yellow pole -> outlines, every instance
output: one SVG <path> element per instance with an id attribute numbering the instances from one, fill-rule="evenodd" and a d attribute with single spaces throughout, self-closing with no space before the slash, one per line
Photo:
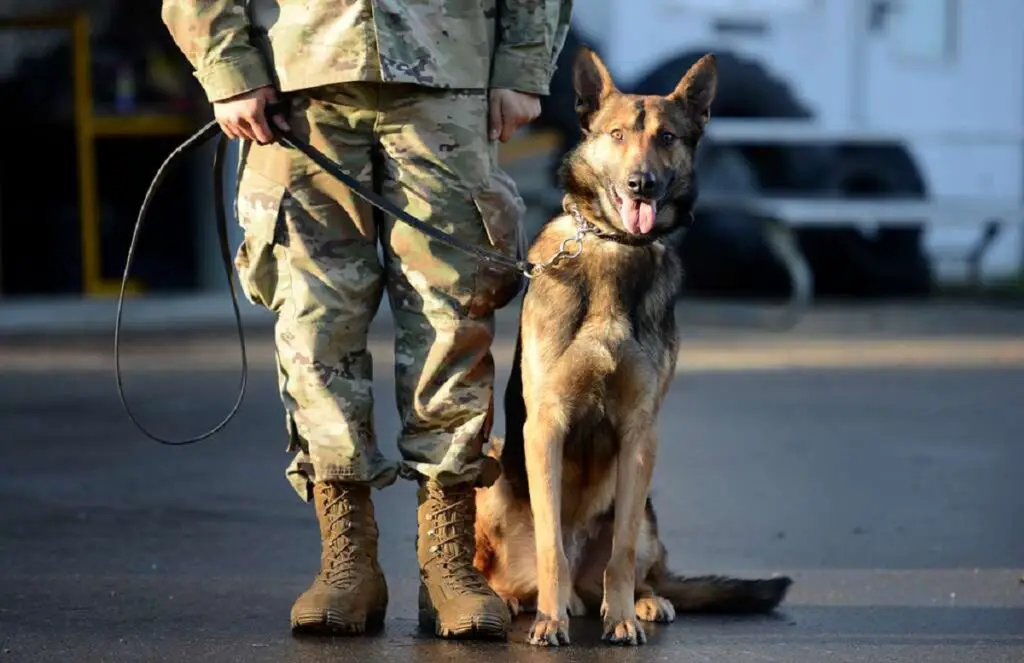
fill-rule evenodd
<path id="1" fill-rule="evenodd" d="M 99 216 L 99 206 L 96 186 L 95 131 L 93 120 L 90 39 L 90 20 L 86 13 L 77 13 L 72 21 L 73 91 L 74 120 L 79 176 L 79 199 L 81 219 L 80 229 L 83 291 L 87 296 L 97 294 L 101 287 L 101 266 Z"/>

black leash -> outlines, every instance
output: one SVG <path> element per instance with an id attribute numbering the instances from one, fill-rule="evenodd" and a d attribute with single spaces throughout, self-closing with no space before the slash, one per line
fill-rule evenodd
<path id="1" fill-rule="evenodd" d="M 524 260 L 520 260 L 470 244 L 438 229 L 413 216 L 385 198 L 367 189 L 354 178 L 341 169 L 338 164 L 292 132 L 282 130 L 273 123 L 271 119 L 274 115 L 284 115 L 284 105 L 280 102 L 275 104 L 268 104 L 265 109 L 269 125 L 280 142 L 301 152 L 329 174 L 344 184 L 361 198 L 384 212 L 401 220 L 425 234 L 479 259 L 484 262 L 496 264 L 529 275 L 533 273 L 534 265 Z"/>
<path id="2" fill-rule="evenodd" d="M 234 281 L 234 270 L 231 247 L 229 241 L 222 174 L 223 162 L 229 140 L 216 121 L 211 121 L 172 152 L 159 168 L 144 197 L 133 232 L 125 264 L 117 308 L 114 337 L 115 374 L 118 392 L 123 407 L 129 418 L 142 433 L 159 443 L 172 446 L 183 446 L 203 440 L 222 430 L 236 414 L 243 400 L 247 383 L 248 367 L 243 328 Z M 181 440 L 170 440 L 159 437 L 150 432 L 137 420 L 127 403 L 124 393 L 120 367 L 120 333 L 125 294 L 138 239 L 155 192 L 166 176 L 167 170 L 176 160 L 201 147 L 214 136 L 219 136 L 213 163 L 213 188 L 215 200 L 215 214 L 222 261 L 229 286 L 242 358 L 242 371 L 238 396 L 235 403 L 225 418 L 213 428 L 198 436 Z M 526 260 L 521 260 L 475 246 L 450 235 L 414 217 L 386 199 L 367 189 L 355 179 L 343 171 L 338 164 L 290 131 L 281 130 L 272 120 L 272 116 L 284 113 L 284 104 L 266 105 L 265 114 L 275 136 L 282 144 L 298 150 L 369 203 L 437 240 L 475 257 L 484 262 L 518 271 L 528 278 L 535 276 L 539 267 Z"/>
<path id="3" fill-rule="evenodd" d="M 216 121 L 211 121 L 172 152 L 159 168 L 144 197 L 133 232 L 125 264 L 117 308 L 114 337 L 115 372 L 118 392 L 123 408 L 131 420 L 142 433 L 161 444 L 180 446 L 194 443 L 218 433 L 236 414 L 243 400 L 247 382 L 248 367 L 242 322 L 233 277 L 233 261 L 231 257 L 223 195 L 222 164 L 229 140 Z M 209 140 L 220 134 L 213 162 L 213 185 L 215 200 L 215 212 L 223 265 L 230 289 L 242 357 L 242 373 L 238 396 L 234 405 L 226 417 L 212 429 L 198 436 L 181 440 L 169 440 L 161 438 L 146 430 L 133 414 L 124 395 L 120 366 L 120 333 L 125 293 L 138 239 L 155 192 L 166 176 L 167 170 L 176 159 L 198 149 Z"/>

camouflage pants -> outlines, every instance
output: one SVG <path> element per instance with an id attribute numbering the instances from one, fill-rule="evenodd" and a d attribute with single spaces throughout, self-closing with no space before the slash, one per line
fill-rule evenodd
<path id="1" fill-rule="evenodd" d="M 426 476 L 448 483 L 477 480 L 486 461 L 481 451 L 492 424 L 494 367 L 491 352 L 495 312 L 520 292 L 520 275 L 488 266 L 374 209 L 300 153 L 279 145 L 248 144 L 241 155 L 236 210 L 245 235 L 235 261 L 247 299 L 274 312 L 279 393 L 285 408 L 292 462 L 285 473 L 301 497 L 309 501 L 314 480 L 342 480 L 384 487 L 400 477 Z M 407 85 L 355 83 L 310 90 L 292 98 L 290 127 L 364 184 L 371 186 L 419 219 L 470 242 L 514 256 L 520 250 L 523 204 L 512 180 L 497 167 L 495 145 L 487 140 L 488 99 L 484 90 L 435 90 Z M 380 451 L 373 424 L 372 358 L 367 346 L 368 327 L 386 290 L 394 316 L 396 333 L 394 348 L 396 392 L 401 428 L 398 444 L 401 462 L 391 461 Z"/>

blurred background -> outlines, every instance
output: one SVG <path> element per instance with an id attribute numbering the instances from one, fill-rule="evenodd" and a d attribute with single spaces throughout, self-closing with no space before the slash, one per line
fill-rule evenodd
<path id="1" fill-rule="evenodd" d="M 554 173 L 559 159 L 579 138 L 572 106 L 571 63 L 580 42 L 597 49 L 624 90 L 665 94 L 700 55 L 713 50 L 719 58 L 720 86 L 698 167 L 702 198 L 699 221 L 678 247 L 687 261 L 689 295 L 718 298 L 785 297 L 798 279 L 816 298 L 921 298 L 952 289 L 1018 289 L 1022 266 L 1021 203 L 1024 186 L 1024 3 L 1011 0 L 577 0 L 573 25 L 540 120 L 503 149 L 503 160 L 531 205 L 529 231 L 560 205 Z M 155 170 L 171 149 L 208 118 L 208 106 L 160 21 L 157 2 L 133 0 L 3 0 L 0 4 L 0 119 L 8 130 L 0 150 L 0 304 L 22 298 L 106 297 L 117 287 L 138 205 Z M 208 150 L 175 173 L 160 195 L 141 245 L 132 287 L 135 292 L 199 294 L 224 290 L 212 221 Z"/>
<path id="2" fill-rule="evenodd" d="M 1024 415 L 1024 242 L 1024 0 L 575 0 L 575 20 L 539 122 L 501 148 L 502 160 L 528 202 L 528 234 L 560 207 L 555 167 L 578 139 L 570 67 L 580 43 L 596 48 L 624 91 L 667 93 L 702 53 L 718 54 L 719 89 L 697 165 L 701 193 L 696 224 L 677 242 L 687 273 L 677 313 L 682 333 L 678 372 L 658 421 L 662 438 L 652 496 L 672 567 L 686 573 L 790 574 L 796 581 L 779 614 L 751 620 L 681 618 L 673 625 L 648 627 L 649 644 L 629 660 L 846 662 L 1013 663 L 1024 661 Z M 160 20 L 158 0 L 0 0 L 0 562 L 0 661 L 328 661 L 549 660 L 523 643 L 530 619 L 519 619 L 507 647 L 459 646 L 416 635 L 415 497 L 411 481 L 374 494 L 391 597 L 386 635 L 367 641 L 298 641 L 287 634 L 287 610 L 315 573 L 319 552 L 316 521 L 285 480 L 287 453 L 270 317 L 243 300 L 250 375 L 240 414 L 217 437 L 181 450 L 157 446 L 133 427 L 116 396 L 111 351 L 116 296 L 138 207 L 161 161 L 210 117 L 209 106 Z M 210 147 L 174 168 L 156 197 L 134 264 L 121 347 L 126 396 L 141 425 L 155 434 L 180 441 L 216 426 L 236 401 L 240 358 L 214 224 Z M 370 331 L 379 448 L 397 459 L 393 329 L 385 301 Z M 496 316 L 496 434 L 504 433 L 502 398 L 518 329 L 515 303 Z M 601 647 L 596 619 L 574 628 L 572 660 L 622 661 L 622 652 Z"/>

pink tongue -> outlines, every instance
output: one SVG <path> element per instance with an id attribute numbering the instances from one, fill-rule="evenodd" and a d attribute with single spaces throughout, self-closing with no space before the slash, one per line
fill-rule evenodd
<path id="1" fill-rule="evenodd" d="M 632 234 L 643 233 L 645 234 L 651 231 L 654 225 L 656 213 L 655 203 L 643 201 L 639 201 L 627 198 L 622 202 L 620 213 L 627 230 Z"/>

